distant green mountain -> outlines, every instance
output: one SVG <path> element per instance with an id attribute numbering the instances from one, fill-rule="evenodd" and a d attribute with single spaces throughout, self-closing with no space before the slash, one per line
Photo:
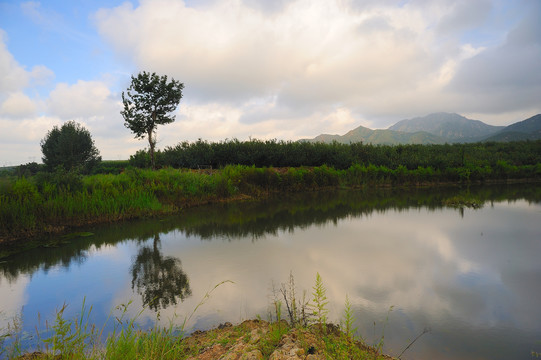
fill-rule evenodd
<path id="1" fill-rule="evenodd" d="M 494 126 L 486 124 L 478 120 L 472 120 L 455 113 L 434 113 L 423 117 L 419 117 L 400 121 L 388 128 L 390 130 L 401 131 L 411 133 L 421 131 L 425 131 L 431 134 L 439 136 L 443 138 L 448 142 L 469 142 L 478 141 L 482 139 L 495 134 L 505 128 L 502 126 Z"/>
<path id="2" fill-rule="evenodd" d="M 353 143 L 357 142 L 392 145 L 397 144 L 435 144 L 486 141 L 508 141 L 541 139 L 541 114 L 506 127 L 489 125 L 477 120 L 472 120 L 455 113 L 435 113 L 426 116 L 403 120 L 398 122 L 387 129 L 378 129 L 374 130 L 360 126 L 342 135 L 323 134 L 311 139 L 305 139 L 301 141 L 330 143 L 334 141 L 341 143 Z"/>
<path id="3" fill-rule="evenodd" d="M 541 139 L 541 113 L 532 117 L 522 121 L 513 124 L 506 127 L 502 130 L 496 134 L 484 140 L 488 141 L 498 141 L 507 142 L 511 141 L 532 140 L 536 140 Z"/>
<path id="4" fill-rule="evenodd" d="M 323 134 L 311 139 L 306 139 L 303 141 L 330 143 L 334 141 L 347 144 L 352 143 L 359 142 L 375 144 L 384 144 L 388 145 L 399 144 L 435 144 L 446 143 L 445 139 L 427 132 L 421 131 L 413 133 L 409 133 L 398 131 L 377 129 L 375 130 L 360 126 L 342 135 L 335 135 Z"/>

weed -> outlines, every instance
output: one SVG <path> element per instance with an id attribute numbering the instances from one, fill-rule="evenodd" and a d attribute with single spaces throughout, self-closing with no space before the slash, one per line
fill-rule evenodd
<path id="1" fill-rule="evenodd" d="M 57 355 L 67 356 L 68 358 L 81 357 L 86 353 L 87 347 L 96 343 L 97 332 L 94 326 L 88 328 L 88 321 L 92 308 L 91 306 L 87 313 L 85 307 L 85 299 L 83 299 L 82 309 L 78 319 L 71 321 L 64 319 L 64 312 L 68 305 L 64 303 L 62 307 L 56 313 L 55 321 L 52 327 L 52 336 L 42 340 L 46 346 L 47 352 L 54 356 Z"/>
<path id="2" fill-rule="evenodd" d="M 299 325 L 302 326 L 306 326 L 308 323 L 308 316 L 306 310 L 308 303 L 306 300 L 306 291 L 303 291 L 302 301 L 296 298 L 296 289 L 293 274 L 291 271 L 287 285 L 283 283 L 281 285 L 280 291 L 285 302 L 289 317 L 291 326 L 295 326 Z"/>
<path id="3" fill-rule="evenodd" d="M 357 328 L 354 328 L 353 325 L 355 321 L 355 319 L 354 315 L 348 295 L 346 295 L 344 314 L 344 315 L 343 319 L 341 323 L 343 331 L 345 334 L 348 340 L 352 338 L 357 331 Z"/>
<path id="4" fill-rule="evenodd" d="M 317 324 L 322 331 L 326 333 L 326 329 L 328 310 L 326 307 L 328 303 L 326 295 L 326 290 L 323 284 L 321 277 L 318 272 L 316 275 L 316 280 L 315 284 L 313 288 L 314 292 L 312 293 L 313 297 L 313 302 L 311 305 L 312 313 L 316 320 Z"/>
<path id="5" fill-rule="evenodd" d="M 266 336 L 259 342 L 259 348 L 264 357 L 264 358 L 268 358 L 272 353 L 280 342 L 284 334 L 288 333 L 289 327 L 281 321 L 277 322 L 269 325 L 270 329 Z"/>
<path id="6" fill-rule="evenodd" d="M 381 335 L 378 341 L 374 346 L 375 351 L 374 356 L 375 360 L 380 353 L 381 355 L 381 351 L 383 348 L 385 336 L 385 329 L 389 319 L 389 316 L 395 305 L 391 305 L 389 309 L 386 316 L 385 320 L 383 324 Z M 374 321 L 374 333 L 375 331 L 376 324 Z"/>
<path id="7" fill-rule="evenodd" d="M 7 358 L 13 358 L 17 357 L 22 353 L 21 334 L 22 324 L 21 315 L 17 315 L 10 320 L 7 325 L 7 328 L 0 329 L 0 357 L 1 359 L 5 354 Z"/>
<path id="8" fill-rule="evenodd" d="M 210 290 L 206 293 L 205 294 L 201 300 L 197 305 L 189 316 L 185 317 L 183 322 L 179 329 L 181 334 L 183 335 L 187 324 L 200 307 L 209 299 L 212 292 L 219 287 L 224 284 L 229 283 L 234 284 L 234 282 L 230 280 L 225 280 L 217 284 Z"/>

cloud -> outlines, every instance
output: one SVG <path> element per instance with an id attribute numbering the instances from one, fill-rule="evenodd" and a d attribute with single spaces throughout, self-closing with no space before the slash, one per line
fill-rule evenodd
<path id="1" fill-rule="evenodd" d="M 19 65 L 8 50 L 6 45 L 7 39 L 7 34 L 0 28 L 0 95 L 13 91 L 17 91 L 22 89 L 29 83 L 30 75 L 23 67 Z"/>
<path id="2" fill-rule="evenodd" d="M 99 144 L 127 157 L 118 142 L 124 141 L 130 149 L 146 146 L 144 142 L 134 142 L 120 115 L 120 91 L 130 84 L 127 74 L 143 70 L 165 74 L 183 82 L 185 87 L 176 122 L 168 126 L 168 131 L 158 131 L 160 146 L 174 145 L 180 141 L 200 138 L 219 141 L 228 138 L 295 139 L 315 136 L 321 133 L 344 133 L 359 125 L 382 128 L 402 119 L 440 111 L 474 114 L 478 120 L 508 124 L 541 112 L 537 94 L 541 93 L 540 50 L 540 4 L 534 1 L 525 1 L 512 5 L 490 0 L 449 2 L 445 0 L 304 0 L 268 2 L 260 0 L 142 0 L 134 4 L 127 2 L 112 8 L 103 8 L 90 16 L 102 40 L 109 44 L 119 65 L 115 65 L 122 77 L 102 71 L 97 78 L 73 78 L 50 86 L 54 74 L 46 66 L 38 65 L 28 69 L 18 63 L 8 50 L 6 33 L 0 30 L 0 120 L 13 122 L 43 116 L 59 121 L 74 120 L 88 127 Z M 39 25 L 52 37 L 72 37 L 79 44 L 89 44 L 98 40 L 93 34 L 66 27 L 65 9 L 45 7 L 36 2 L 25 2 L 20 7 L 25 19 Z M 44 83 L 54 90 L 44 92 Z"/>
<path id="3" fill-rule="evenodd" d="M 99 116 L 103 116 L 120 111 L 119 99 L 113 97 L 108 85 L 100 81 L 88 81 L 78 80 L 76 84 L 71 85 L 64 83 L 57 84 L 54 90 L 50 92 L 48 103 L 50 112 L 66 120 L 75 118 Z"/>
<path id="4" fill-rule="evenodd" d="M 4 332 L 9 326 L 13 326 L 14 322 L 21 313 L 24 306 L 28 301 L 28 296 L 26 293 L 26 289 L 30 281 L 30 277 L 23 276 L 25 277 L 20 277 L 12 283 L 5 278 L 0 283 L 0 302 L 3 306 L 0 310 L 0 327 Z"/>
<path id="5" fill-rule="evenodd" d="M 34 111 L 37 106 L 32 99 L 23 93 L 28 87 L 40 86 L 50 81 L 54 76 L 53 71 L 42 65 L 35 66 L 29 71 L 23 66 L 18 63 L 10 52 L 7 47 L 8 37 L 4 30 L 0 29 L 0 105 L 1 103 L 0 115 L 13 115 L 18 116 Z"/>
<path id="6" fill-rule="evenodd" d="M 74 120 L 80 123 L 90 131 L 99 149 L 109 158 L 128 157 L 128 151 L 134 153 L 141 145 L 131 141 L 130 132 L 124 128 L 120 112 L 120 96 L 110 91 L 111 83 L 103 80 L 86 81 L 80 80 L 73 84 L 58 83 L 50 93 L 46 94 L 44 99 L 35 94 L 35 89 L 49 82 L 55 75 L 44 65 L 36 65 L 29 71 L 17 62 L 6 46 L 7 36 L 0 29 L 0 130 L 0 141 L 4 145 L 0 151 L 1 165 L 25 163 L 31 161 L 40 161 L 41 154 L 40 143 L 48 131 L 68 120 Z"/>
<path id="7" fill-rule="evenodd" d="M 17 92 L 13 93 L 10 93 L 7 98 L 0 106 L 0 116 L 14 117 L 16 118 L 34 115 L 36 111 L 36 104 L 27 96 L 21 92 Z"/>
<path id="8" fill-rule="evenodd" d="M 96 16 L 98 30 L 120 52 L 134 59 L 138 67 L 173 74 L 186 83 L 186 95 L 197 101 L 226 101 L 232 103 L 241 103 L 253 98 L 276 95 L 285 105 L 317 107 L 342 102 L 351 103 L 365 103 L 388 90 L 389 86 L 405 89 L 414 85 L 420 73 L 433 72 L 438 69 L 440 59 L 428 56 L 428 50 L 423 42 L 430 39 L 422 34 L 423 27 L 419 25 L 419 17 L 400 8 L 359 14 L 350 11 L 338 2 L 318 1 L 298 1 L 291 3 L 280 12 L 271 14 L 257 11 L 241 2 L 216 2 L 204 11 L 187 7 L 180 2 L 160 1 L 142 1 L 139 7 L 124 5 L 111 10 L 102 10 Z M 363 35 L 361 24 L 371 24 L 370 36 Z M 378 22 L 388 26 L 373 26 Z"/>
<path id="9" fill-rule="evenodd" d="M 479 27 L 483 22 L 487 20 L 489 14 L 492 8 L 492 3 L 488 0 L 479 0 L 475 1 L 461 0 L 460 1 L 446 2 L 445 13 L 440 20 L 437 26 L 437 30 L 445 34 L 446 33 L 459 31 L 472 28 Z"/>
<path id="10" fill-rule="evenodd" d="M 507 36 L 504 43 L 499 46 L 488 49 L 471 58 L 464 61 L 457 66 L 456 74 L 449 85 L 448 90 L 462 95 L 460 98 L 464 111 L 498 113 L 516 111 L 523 109 L 534 109 L 540 112 L 539 94 L 541 94 L 541 34 L 541 4 L 537 2 L 529 2 L 528 14 Z"/>
<path id="11" fill-rule="evenodd" d="M 235 107 L 243 112 L 238 119 L 244 124 L 262 123 L 287 118 L 297 121 L 314 116 L 329 117 L 340 107 L 365 118 L 404 117 L 437 111 L 472 112 L 472 98 L 461 91 L 448 91 L 465 70 L 469 58 L 486 57 L 492 64 L 498 51 L 460 40 L 466 31 L 483 27 L 495 9 L 493 3 L 486 0 L 475 2 L 420 1 L 363 3 L 352 1 L 306 1 L 280 2 L 270 7 L 259 1 L 210 1 L 198 6 L 171 0 L 144 0 L 136 7 L 128 3 L 112 9 L 102 9 L 94 17 L 99 32 L 122 57 L 131 59 L 138 68 L 171 75 L 185 83 L 185 99 L 194 104 L 219 103 Z M 521 99 L 510 98 L 506 105 L 490 103 L 502 96 L 510 96 L 508 88 L 500 93 L 494 91 L 487 95 L 482 110 L 487 113 L 489 105 L 500 111 L 508 111 L 532 103 L 532 95 Z M 510 63 L 528 60 L 528 54 L 520 52 L 506 57 Z M 508 81 L 515 83 L 520 80 L 511 72 Z M 525 27 L 530 33 L 537 29 L 526 23 Z M 258 107 L 252 105 L 262 99 L 264 104 Z M 274 129 L 274 136 L 281 131 Z"/>

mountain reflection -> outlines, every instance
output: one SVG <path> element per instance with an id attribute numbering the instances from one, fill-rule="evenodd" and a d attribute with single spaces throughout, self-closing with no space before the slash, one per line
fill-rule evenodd
<path id="1" fill-rule="evenodd" d="M 132 289 L 137 288 L 137 292 L 142 298 L 143 305 L 148 306 L 156 312 L 161 308 L 166 308 L 170 305 L 176 305 L 178 300 L 182 301 L 187 297 L 191 295 L 191 291 L 188 278 L 181 266 L 181 261 L 177 258 L 169 256 L 163 256 L 160 249 L 160 239 L 157 233 L 153 240 L 153 246 L 142 246 L 135 257 L 134 262 L 131 268 L 132 280 Z"/>

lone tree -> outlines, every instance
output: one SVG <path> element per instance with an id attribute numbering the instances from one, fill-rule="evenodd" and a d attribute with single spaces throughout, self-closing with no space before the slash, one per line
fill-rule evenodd
<path id="1" fill-rule="evenodd" d="M 142 139 L 146 137 L 148 138 L 152 168 L 155 169 L 155 162 L 154 153 L 156 142 L 156 132 L 157 126 L 174 122 L 175 116 L 169 114 L 176 109 L 182 97 L 182 91 L 185 85 L 173 79 L 168 83 L 167 76 L 159 76 L 154 73 L 141 72 L 135 77 L 131 75 L 131 85 L 127 90 L 127 94 L 122 93 L 122 97 L 124 109 L 121 113 L 125 121 L 124 125 L 134 133 L 136 138 Z"/>
<path id="2" fill-rule="evenodd" d="M 40 143 L 43 155 L 42 160 L 49 171 L 61 166 L 66 170 L 80 169 L 88 172 L 102 160 L 98 150 L 95 146 L 89 131 L 78 123 L 74 121 L 68 121 L 59 128 L 56 126 L 46 134 Z"/>

